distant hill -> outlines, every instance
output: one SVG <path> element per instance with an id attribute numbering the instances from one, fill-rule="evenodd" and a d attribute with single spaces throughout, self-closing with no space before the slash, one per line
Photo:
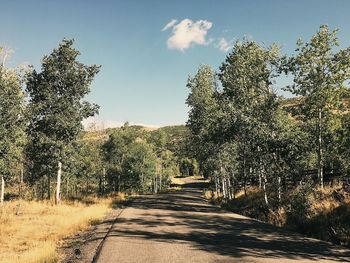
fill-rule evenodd
<path id="1" fill-rule="evenodd" d="M 135 132 L 140 131 L 150 132 L 159 131 L 157 130 L 162 131 L 166 133 L 169 138 L 170 141 L 175 142 L 186 137 L 189 133 L 189 132 L 188 128 L 184 125 L 176 125 L 166 126 L 158 128 L 154 127 L 150 127 L 139 125 L 130 125 L 129 128 L 135 130 Z M 108 134 L 114 130 L 120 129 L 122 127 L 118 127 L 114 128 L 109 128 L 100 130 L 90 131 L 84 131 L 83 136 L 83 140 L 96 141 L 104 141 L 108 139 Z"/>

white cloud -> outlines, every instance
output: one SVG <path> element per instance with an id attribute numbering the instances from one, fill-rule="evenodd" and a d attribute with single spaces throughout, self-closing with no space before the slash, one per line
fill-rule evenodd
<path id="1" fill-rule="evenodd" d="M 162 32 L 167 30 L 167 29 L 171 28 L 176 24 L 178 20 L 177 19 L 173 19 L 165 25 L 161 31 L 162 31 Z"/>
<path id="2" fill-rule="evenodd" d="M 169 49 L 175 49 L 183 51 L 191 46 L 196 44 L 199 45 L 206 45 L 210 43 L 206 39 L 207 32 L 212 26 L 212 22 L 205 20 L 199 20 L 195 22 L 189 19 L 184 19 L 178 23 L 171 21 L 165 26 L 162 31 L 172 27 L 172 34 L 167 41 L 167 45 Z"/>
<path id="3" fill-rule="evenodd" d="M 222 51 L 225 52 L 229 51 L 230 50 L 232 46 L 229 43 L 225 38 L 220 38 L 219 40 L 218 38 L 217 48 Z"/>

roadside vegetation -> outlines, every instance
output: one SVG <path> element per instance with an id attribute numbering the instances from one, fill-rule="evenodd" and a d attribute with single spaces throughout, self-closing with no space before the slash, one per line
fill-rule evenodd
<path id="1" fill-rule="evenodd" d="M 155 129 L 125 124 L 120 128 L 84 131 L 81 120 L 98 114 L 99 105 L 86 101 L 92 82 L 102 67 L 95 65 L 86 65 L 78 61 L 80 53 L 73 46 L 74 40 L 64 39 L 52 53 L 43 57 L 40 70 L 32 67 L 10 68 L 5 65 L 11 52 L 8 48 L 0 48 L 0 262 L 56 262 L 58 257 L 56 249 L 64 237 L 72 234 L 99 220 L 107 213 L 115 199 L 125 195 L 144 193 L 157 193 L 167 190 L 171 183 L 182 184 L 175 177 L 202 176 L 213 184 L 205 196 L 231 210 L 281 226 L 287 226 L 306 234 L 339 244 L 349 245 L 350 112 L 349 108 L 350 48 L 338 48 L 337 30 L 322 26 L 309 42 L 298 41 L 295 53 L 290 56 L 282 55 L 278 45 L 263 46 L 254 41 L 245 39 L 237 42 L 216 73 L 210 66 L 202 65 L 194 77 L 189 77 L 187 85 L 190 92 L 187 101 L 190 110 L 187 125 L 171 126 Z M 289 76 L 293 83 L 285 87 L 294 97 L 287 99 L 277 95 L 275 82 L 282 76 Z"/>
<path id="2" fill-rule="evenodd" d="M 350 114 L 349 109 L 350 47 L 340 48 L 336 30 L 332 30 L 323 24 L 307 43 L 298 39 L 295 53 L 288 56 L 281 54 L 280 48 L 275 44 L 265 46 L 248 39 L 238 40 L 216 73 L 210 66 L 202 65 L 195 76 L 189 78 L 187 85 L 190 91 L 187 101 L 190 110 L 187 125 L 191 132 L 190 142 L 193 155 L 198 162 L 200 173 L 212 181 L 212 189 L 205 195 L 231 210 L 281 226 L 287 226 L 306 234 L 339 244 L 349 245 L 349 180 L 350 176 L 349 163 Z M 276 88 L 282 88 L 295 97 L 287 99 L 277 95 Z M 277 80 L 287 75 L 291 83 L 284 87 L 276 86 Z"/>
<path id="3" fill-rule="evenodd" d="M 85 228 L 91 223 L 101 219 L 122 196 L 141 193 L 158 193 L 167 189 L 173 176 L 184 176 L 193 175 L 197 170 L 197 162 L 185 154 L 185 143 L 190 131 L 184 126 L 173 126 L 156 129 L 138 126 L 131 126 L 127 123 L 120 128 L 99 131 L 92 128 L 88 131 L 84 131 L 81 120 L 98 114 L 99 106 L 85 100 L 90 91 L 91 83 L 101 67 L 97 65 L 86 65 L 78 61 L 80 52 L 73 47 L 75 41 L 65 38 L 49 55 L 44 56 L 40 70 L 30 67 L 10 68 L 6 66 L 11 50 L 7 48 L 0 48 L 0 262 L 57 262 L 56 247 L 61 244 L 63 238 Z"/>
<path id="4" fill-rule="evenodd" d="M 29 262 L 56 262 L 60 259 L 55 248 L 62 243 L 64 238 L 82 230 L 86 229 L 89 225 L 102 219 L 111 208 L 116 199 L 120 201 L 120 197 L 108 198 L 88 198 L 80 202 L 65 202 L 59 205 L 54 205 L 54 203 L 49 201 L 31 201 L 19 200 L 6 202 L 0 210 L 0 263 Z"/>

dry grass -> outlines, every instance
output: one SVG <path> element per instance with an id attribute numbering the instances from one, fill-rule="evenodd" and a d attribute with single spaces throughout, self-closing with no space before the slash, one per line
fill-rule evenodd
<path id="1" fill-rule="evenodd" d="M 311 208 L 314 214 L 317 214 L 322 213 L 326 214 L 332 211 L 338 207 L 344 204 L 350 204 L 350 196 L 345 193 L 342 189 L 342 185 L 338 183 L 338 185 L 329 186 L 325 186 L 323 189 L 319 187 L 316 189 L 315 194 L 309 197 L 311 200 Z"/>
<path id="2" fill-rule="evenodd" d="M 272 196 L 270 196 L 270 205 L 268 208 L 264 201 L 264 196 L 262 191 L 255 187 L 247 188 L 247 196 L 245 196 L 244 191 L 237 192 L 235 200 L 224 200 L 222 196 L 218 196 L 215 192 L 209 190 L 204 192 L 204 197 L 213 203 L 219 204 L 225 209 L 267 222 L 277 226 L 286 226 L 298 231 L 309 236 L 339 244 L 350 246 L 350 194 L 343 191 L 342 184 L 334 184 L 325 186 L 322 190 L 319 186 L 307 195 L 307 201 L 310 205 L 306 207 L 304 212 L 305 220 L 292 210 L 291 204 L 297 204 L 298 199 L 293 199 L 293 193 L 290 192 L 283 196 L 281 205 L 277 201 L 273 202 Z M 277 198 L 275 192 L 273 197 Z M 299 202 L 300 206 L 295 207 L 303 207 Z"/>
<path id="3" fill-rule="evenodd" d="M 101 199 L 95 198 L 91 198 L 84 203 L 80 202 L 67 202 L 56 206 L 49 202 L 27 201 L 16 201 L 6 202 L 0 209 L 0 263 L 24 262 L 28 263 L 41 262 L 49 263 L 58 261 L 58 256 L 56 252 L 56 248 L 64 237 L 71 235 L 78 231 L 85 229 L 92 223 L 103 218 L 111 207 L 112 201 L 116 199 L 110 198 Z M 119 199 L 125 198 L 120 195 Z"/>
<path id="4" fill-rule="evenodd" d="M 181 185 L 185 184 L 185 182 L 181 179 L 183 178 L 173 177 L 172 176 L 171 182 L 172 184 Z"/>

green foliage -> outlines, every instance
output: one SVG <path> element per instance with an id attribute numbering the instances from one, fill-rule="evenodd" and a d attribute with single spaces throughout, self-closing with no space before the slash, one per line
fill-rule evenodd
<path id="1" fill-rule="evenodd" d="M 18 170 L 22 156 L 22 150 L 25 143 L 25 136 L 24 132 L 25 122 L 25 109 L 24 94 L 21 88 L 21 81 L 20 76 L 16 70 L 10 69 L 0 65 L 0 172 L 0 177 L 5 176 L 7 180 L 11 176 L 13 177 Z"/>
<path id="2" fill-rule="evenodd" d="M 152 146 L 146 142 L 141 140 L 137 140 L 128 145 L 128 150 L 126 154 L 125 159 L 122 164 L 122 182 L 125 189 L 137 191 L 141 191 L 147 192 L 153 190 L 153 178 L 156 173 L 157 158 Z"/>
<path id="3" fill-rule="evenodd" d="M 83 100 L 90 90 L 90 85 L 99 70 L 99 66 L 94 65 L 87 66 L 77 61 L 77 57 L 80 53 L 72 47 L 74 41 L 65 39 L 50 55 L 43 58 L 41 73 L 34 70 L 28 74 L 26 87 L 29 97 L 29 101 L 30 119 L 28 127 L 28 134 L 30 142 L 27 148 L 27 154 L 30 160 L 30 169 L 33 181 L 46 175 L 49 180 L 56 169 L 58 161 L 66 161 L 66 152 L 70 146 L 77 138 L 83 128 L 81 123 L 83 119 L 93 115 L 97 112 L 98 106 Z"/>
<path id="4" fill-rule="evenodd" d="M 177 139 L 182 138 L 178 134 L 178 128 L 174 127 L 163 129 L 159 129 L 147 132 L 142 127 L 130 126 L 126 124 L 121 128 L 110 130 L 108 139 L 102 146 L 105 161 L 107 162 L 109 191 L 119 191 L 156 192 L 169 186 L 172 177 L 177 176 L 179 172 L 179 148 Z"/>
<path id="5" fill-rule="evenodd" d="M 337 30 L 330 31 L 327 25 L 322 25 L 317 33 L 312 37 L 310 41 L 305 43 L 301 39 L 297 43 L 297 54 L 288 60 L 284 67 L 285 72 L 293 74 L 294 80 L 293 85 L 287 86 L 286 89 L 294 94 L 303 96 L 304 100 L 301 106 L 301 115 L 308 132 L 313 136 L 313 144 L 317 147 L 313 147 L 316 151 L 318 160 L 317 161 L 318 173 L 321 185 L 323 186 L 323 167 L 329 164 L 333 165 L 336 160 L 333 149 L 337 147 L 337 132 L 341 129 L 339 115 L 345 113 L 346 108 L 344 104 L 344 99 L 349 97 L 349 90 L 347 85 L 350 77 L 350 48 L 341 49 L 336 51 L 338 45 Z"/>
<path id="6" fill-rule="evenodd" d="M 349 48 L 333 51 L 338 44 L 335 31 L 330 32 L 327 26 L 321 26 L 320 31 L 314 35 L 309 43 L 298 42 L 297 54 L 290 58 L 281 55 L 276 44 L 266 47 L 250 40 L 237 41 L 230 53 L 222 64 L 216 78 L 216 73 L 207 66 L 200 66 L 196 75 L 188 80 L 190 91 L 187 101 L 190 109 L 187 125 L 191 132 L 189 147 L 198 161 L 201 172 L 210 177 L 215 184 L 217 193 L 229 199 L 234 196 L 237 187 L 246 190 L 247 185 L 255 184 L 263 189 L 265 202 L 268 207 L 281 205 L 282 193 L 286 192 L 287 182 L 300 180 L 304 170 L 317 167 L 322 176 L 324 166 L 329 168 L 340 167 L 344 170 L 348 170 L 346 153 L 348 153 L 348 133 L 346 127 L 348 120 L 348 90 L 347 83 L 349 79 L 350 65 Z M 302 97 L 286 100 L 277 96 L 273 88 L 276 79 L 283 72 L 293 76 L 294 82 L 287 90 Z"/>
<path id="7" fill-rule="evenodd" d="M 289 224 L 299 227 L 305 225 L 310 216 L 311 203 L 310 198 L 311 193 L 312 195 L 313 189 L 313 185 L 310 181 L 306 181 L 298 186 L 292 193 L 289 198 L 290 208 L 290 210 L 288 214 L 288 218 Z"/>

